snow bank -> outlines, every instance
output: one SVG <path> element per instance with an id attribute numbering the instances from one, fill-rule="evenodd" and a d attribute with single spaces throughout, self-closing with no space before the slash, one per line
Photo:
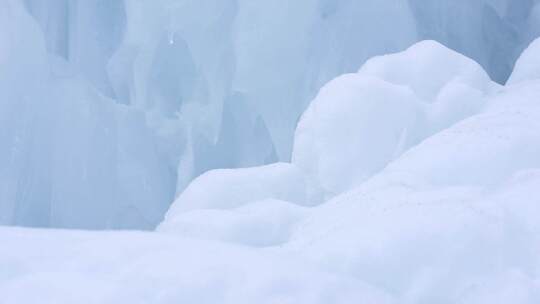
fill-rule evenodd
<path id="1" fill-rule="evenodd" d="M 419 139 L 417 133 L 422 131 L 423 115 L 420 102 L 414 94 L 406 88 L 388 83 L 375 78 L 369 78 L 355 73 L 339 77 L 324 87 L 303 116 L 297 128 L 292 162 L 313 177 L 327 193 L 334 194 L 341 192 L 365 180 L 383 168 L 392 159 Z"/>
<path id="2" fill-rule="evenodd" d="M 432 134 L 451 125 L 456 122 L 480 111 L 485 102 L 485 95 L 497 89 L 497 85 L 491 81 L 488 75 L 479 64 L 463 55 L 449 49 L 436 41 L 427 40 L 417 43 L 402 53 L 381 56 L 370 59 L 360 69 L 359 74 L 377 77 L 393 84 L 407 86 L 427 105 L 426 110 L 429 121 L 428 134 Z"/>
<path id="3" fill-rule="evenodd" d="M 403 52 L 370 59 L 357 74 L 350 74 L 339 77 L 323 87 L 303 116 L 296 131 L 293 162 L 318 181 L 329 195 L 340 193 L 368 179 L 405 151 L 430 135 L 464 118 L 479 112 L 485 104 L 486 96 L 497 87 L 477 63 L 433 41 L 423 41 Z"/>
<path id="4" fill-rule="evenodd" d="M 497 224 L 486 217 L 481 216 L 469 202 L 476 194 L 475 189 L 439 189 L 427 190 L 409 185 L 388 185 L 373 189 L 366 187 L 353 193 L 339 197 L 323 206 L 304 222 L 293 236 L 289 245 L 293 252 L 300 252 L 310 259 L 320 264 L 324 269 L 353 276 L 389 290 L 393 290 L 402 298 L 411 298 L 411 303 L 427 303 L 432 302 L 451 303 L 465 286 L 459 286 L 463 280 L 492 269 L 497 265 L 498 257 L 485 255 L 497 247 L 496 240 Z"/>
<path id="5" fill-rule="evenodd" d="M 436 41 L 427 40 L 417 43 L 409 48 L 405 52 L 375 57 L 367 61 L 360 69 L 359 74 L 368 75 L 380 78 L 397 85 L 404 85 L 411 88 L 416 94 L 428 103 L 436 102 L 436 97 L 445 86 L 452 82 L 460 83 L 477 89 L 483 91 L 489 89 L 490 83 L 489 78 L 480 65 L 463 55 L 449 49 Z"/>
<path id="6" fill-rule="evenodd" d="M 168 217 L 157 229 L 157 231 L 189 237 L 218 240 L 252 246 L 275 246 L 287 242 L 298 221 L 304 217 L 308 212 L 307 208 L 283 201 L 272 199 L 267 199 L 236 208 L 228 209 L 212 209 L 194 210 Z"/>
<path id="7" fill-rule="evenodd" d="M 299 225 L 286 249 L 304 256 L 331 272 L 349 275 L 385 290 L 392 290 L 401 301 L 407 303 L 453 303 L 463 298 L 472 303 L 490 303 L 490 299 L 517 296 L 518 303 L 533 303 L 538 300 L 539 257 L 535 252 L 540 248 L 536 224 L 530 221 L 539 214 L 537 206 L 540 202 L 535 194 L 540 187 L 537 171 L 518 174 L 495 191 L 476 187 L 434 187 L 426 183 L 409 180 L 393 180 L 382 177 L 336 198 L 315 210 Z"/>
<path id="8" fill-rule="evenodd" d="M 153 233 L 125 232 L 91 232 L 19 229 L 0 227 L 0 239 L 3 245 L 0 255 L 0 293 L 4 304 L 48 303 L 63 304 L 74 303 L 152 303 L 156 304 L 193 303 L 350 303 L 351 299 L 366 303 L 394 303 L 389 295 L 354 279 L 326 273 L 304 262 L 299 258 L 289 257 L 285 258 L 279 254 L 219 243 L 174 237 Z"/>
<path id="9" fill-rule="evenodd" d="M 266 166 L 238 169 L 222 169 L 209 171 L 194 180 L 174 202 L 166 217 L 168 219 L 180 213 L 191 210 L 204 209 L 229 209 L 265 199 L 275 199 L 288 201 L 301 205 L 309 204 L 308 197 L 308 184 L 302 172 L 293 165 L 285 163 L 278 163 Z"/>
<path id="10" fill-rule="evenodd" d="M 373 177 L 311 211 L 298 225 L 285 247 L 286 251 L 305 256 L 328 271 L 351 276 L 385 290 L 392 290 L 399 301 L 406 303 L 503 303 L 514 300 L 520 303 L 535 303 L 540 298 L 540 260 L 536 252 L 540 249 L 539 227 L 535 219 L 540 215 L 539 180 L 540 156 L 540 81 L 529 81 L 493 90 L 489 81 L 480 81 L 487 89 L 481 96 L 484 105 L 469 117 L 430 136 L 395 159 Z M 414 77 L 388 72 L 389 78 L 412 81 L 400 84 L 414 88 Z M 369 61 L 365 67 L 371 74 L 386 77 L 382 68 L 369 67 Z M 432 72 L 435 79 L 444 72 Z M 426 90 L 418 81 L 419 90 Z M 333 126 L 345 119 L 336 119 Z M 349 164 L 358 163 L 350 159 Z"/>
<path id="11" fill-rule="evenodd" d="M 540 102 L 540 81 L 516 87 L 508 87 L 498 94 L 492 97 L 489 101 L 490 106 L 482 113 L 471 117 L 429 138 L 406 153 L 400 158 L 388 166 L 387 171 L 406 172 L 420 177 L 434 184 L 443 185 L 453 184 L 470 185 L 487 185 L 494 184 L 503 180 L 518 170 L 540 166 Z"/>

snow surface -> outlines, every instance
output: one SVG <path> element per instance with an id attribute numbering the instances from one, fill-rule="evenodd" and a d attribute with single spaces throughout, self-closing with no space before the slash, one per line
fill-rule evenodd
<path id="1" fill-rule="evenodd" d="M 91 228 L 150 228 L 156 225 L 176 196 L 180 195 L 193 179 L 212 169 L 254 167 L 291 159 L 296 127 L 301 115 L 324 84 L 343 73 L 353 73 L 371 57 L 403 50 L 420 40 L 433 39 L 474 59 L 500 84 L 506 81 L 519 54 L 540 32 L 540 3 L 536 0 L 361 0 L 285 0 L 263 1 L 239 0 L 166 0 L 144 1 L 103 0 L 6 0 L 1 4 L 0 53 L 2 95 L 0 106 L 0 154 L 15 149 L 19 160 L 0 159 L 0 210 L 0 223 L 30 226 Z M 448 82 L 427 116 L 430 126 L 438 130 L 478 110 L 484 104 L 479 97 L 486 92 L 482 83 L 485 73 L 469 60 L 453 58 L 451 62 L 464 69 L 460 72 L 445 67 L 448 73 L 432 79 L 436 83 L 446 74 L 465 78 Z M 411 71 L 406 77 L 424 79 L 406 61 L 419 62 L 408 55 L 402 59 Z M 443 66 L 434 52 L 423 72 L 432 72 L 428 66 Z M 350 186 L 343 184 L 339 190 L 337 185 L 324 185 L 329 196 Z M 374 172 L 350 174 L 347 179 L 362 179 Z M 407 84 L 419 97 L 427 98 L 412 82 Z M 375 170 L 391 159 L 383 156 L 376 161 Z M 74 164 L 61 161 L 65 150 Z M 391 76 L 376 75 L 383 80 L 395 84 Z"/>
<path id="2" fill-rule="evenodd" d="M 309 209 L 289 202 L 272 199 L 266 199 L 261 201 L 255 201 L 243 206 L 229 209 L 203 209 L 181 212 L 174 210 L 169 211 L 166 220 L 158 227 L 156 231 L 196 238 L 216 240 L 251 246 L 257 246 L 261 247 L 274 246 L 286 243 L 299 222 L 307 215 Z"/>
<path id="3" fill-rule="evenodd" d="M 539 2 L 479 1 L 433 1 L 423 7 L 419 1 L 326 1 L 304 0 L 296 2 L 204 1 L 107 2 L 59 1 L 49 7 L 40 0 L 0 1 L 0 148 L 0 184 L 0 223 L 35 226 L 110 228 L 155 227 L 177 192 L 177 198 L 155 232 L 58 230 L 0 226 L 0 304 L 55 303 L 453 303 L 489 304 L 500 303 L 535 304 L 540 302 L 540 87 L 537 39 L 520 57 L 507 85 L 494 84 L 479 64 L 434 41 L 422 41 L 402 52 L 371 58 L 355 73 L 347 69 L 376 54 L 398 50 L 419 37 L 441 34 L 448 45 L 464 43 L 464 53 L 471 52 L 483 62 L 513 63 L 513 54 L 534 30 Z M 376 22 L 386 23 L 372 48 L 360 47 L 372 32 L 359 32 L 358 40 L 346 40 L 352 29 Z M 287 133 L 311 96 L 315 96 L 296 127 L 292 162 L 275 163 L 287 149 Z M 66 23 L 76 22 L 74 38 L 87 34 L 104 43 L 89 49 L 65 35 Z M 122 38 L 104 35 L 103 21 L 127 26 Z M 267 52 L 275 46 L 281 59 L 257 66 L 258 58 L 276 59 Z M 520 34 L 489 39 L 496 32 L 516 31 Z M 224 165 L 249 168 L 204 171 Z M 315 95 L 318 85 L 344 72 L 349 72 L 330 81 Z M 394 34 L 404 39 L 386 49 Z M 489 73 L 503 76 L 496 66 Z M 278 127 L 277 118 L 283 118 L 283 131 Z M 291 103 L 291 114 L 281 112 Z M 447 22 L 453 18 L 472 23 Z M 268 104 L 275 97 L 275 108 Z"/>
<path id="4" fill-rule="evenodd" d="M 286 163 L 248 168 L 210 171 L 195 179 L 179 197 L 155 232 L 93 232 L 70 230 L 37 230 L 9 227 L 0 227 L 0 303 L 240 303 L 464 303 L 479 304 L 508 303 L 531 304 L 540 302 L 540 98 L 540 80 L 527 75 L 518 83 L 502 87 L 491 83 L 475 64 L 434 42 L 420 42 L 403 53 L 373 59 L 358 73 L 338 77 L 321 90 L 299 124 L 296 141 L 304 145 L 321 138 L 332 142 L 322 145 L 314 144 L 299 154 L 304 165 L 318 165 L 320 152 L 333 151 L 335 164 L 343 174 L 309 176 L 320 171 Z M 483 105 L 456 117 L 452 109 L 438 117 L 450 116 L 443 128 L 429 119 L 430 109 L 439 102 L 441 91 L 461 90 L 464 86 L 482 93 L 465 99 Z M 401 129 L 418 124 L 418 117 L 423 124 L 416 132 L 424 137 L 411 142 L 400 139 Z M 372 167 L 365 157 L 376 159 L 381 155 L 392 155 L 378 168 Z M 525 67 L 535 63 L 529 48 L 518 62 Z M 330 194 L 318 191 L 317 181 L 336 186 Z M 450 63 L 450 72 L 432 62 L 433 55 L 441 56 L 434 62 Z M 411 115 L 393 117 L 389 107 Z M 412 67 L 436 70 L 423 76 Z M 400 67 L 400 60 L 408 57 L 418 60 Z M 345 132 L 347 136 L 333 138 L 325 128 L 334 130 L 334 136 Z M 367 140 L 369 134 L 373 139 L 388 137 L 374 144 Z M 358 179 L 349 178 L 354 170 L 361 172 Z M 396 72 L 391 74 L 389 62 L 395 63 Z M 350 154 L 348 149 L 359 151 L 356 159 Z M 373 150 L 356 149 L 356 145 L 363 145 Z M 350 166 L 339 165 L 341 156 Z M 332 108 L 326 105 L 327 100 L 334 100 Z M 319 150 L 334 145 L 335 150 Z M 458 98 L 449 104 L 465 102 Z"/>
<path id="5" fill-rule="evenodd" d="M 270 198 L 290 201 L 300 205 L 308 204 L 308 197 L 309 193 L 308 184 L 302 171 L 292 164 L 286 163 L 276 163 L 270 165 L 259 167 L 236 169 L 219 169 L 210 171 L 195 179 L 178 198 L 170 209 L 168 214 L 198 209 L 228 209 L 244 205 L 251 202 Z"/>
<path id="6" fill-rule="evenodd" d="M 292 162 L 307 172 L 331 196 L 344 191 L 374 175 L 408 149 L 430 135 L 447 127 L 462 119 L 477 113 L 483 108 L 487 94 L 498 88 L 477 63 L 433 41 L 423 41 L 400 53 L 378 57 L 368 60 L 358 73 L 340 76 L 324 86 L 300 120 L 296 133 Z"/>

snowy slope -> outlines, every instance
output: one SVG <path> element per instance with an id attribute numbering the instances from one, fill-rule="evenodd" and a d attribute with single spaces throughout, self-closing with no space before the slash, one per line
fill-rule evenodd
<path id="1" fill-rule="evenodd" d="M 112 303 L 297 303 L 350 303 L 350 298 L 371 303 L 392 303 L 391 298 L 375 288 L 351 278 L 334 275 L 318 269 L 298 258 L 221 243 L 166 236 L 155 233 L 131 232 L 96 232 L 37 230 L 10 228 L 1 228 L 0 235 L 3 247 L 0 253 L 0 304 L 72 303 L 105 304 Z"/>
<path id="2" fill-rule="evenodd" d="M 434 41 L 422 41 L 401 52 L 372 58 L 356 72 L 339 76 L 323 86 L 303 114 L 296 130 L 292 161 L 248 168 L 209 171 L 190 182 L 189 173 L 183 181 L 185 187 L 154 232 L 56 230 L 0 227 L 0 304 L 57 303 L 406 303 L 534 304 L 540 302 L 540 60 L 540 40 L 535 40 L 521 56 L 506 86 L 495 84 L 478 63 Z M 162 119 L 172 105 L 162 98 L 148 113 L 143 105 L 121 105 L 92 88 L 85 79 L 71 74 L 70 65 L 57 57 L 52 65 L 45 50 L 51 47 L 19 1 L 1 2 L 0 35 L 0 92 L 1 120 L 0 139 L 11 148 L 0 150 L 0 214 L 2 223 L 71 227 L 140 227 L 140 223 L 157 223 L 174 193 L 174 156 L 165 135 L 179 135 L 174 118 Z M 195 170 L 194 156 L 213 157 L 189 131 L 180 167 Z M 241 108 L 249 122 L 239 120 L 233 105 L 228 118 L 244 130 L 259 119 L 247 101 Z M 185 93 L 171 90 L 167 83 L 150 82 L 148 89 L 161 97 Z M 330 17 L 347 13 L 328 1 L 317 2 Z M 503 1 L 492 1 L 491 9 L 498 13 L 511 11 Z M 203 118 L 183 125 L 191 128 L 214 125 Z M 274 135 L 272 129 L 261 128 L 261 144 Z M 210 16 L 218 28 L 231 15 Z M 131 2 L 133 15 L 145 8 L 143 2 Z M 258 10 L 245 4 L 243 20 Z M 174 24 L 178 31 L 196 20 L 184 19 L 188 24 Z M 310 16 L 296 24 L 300 33 Z M 165 11 L 153 11 L 156 23 Z M 175 63 L 186 68 L 184 58 Z M 193 105 L 190 114 L 202 110 Z M 244 134 L 248 138 L 260 138 L 255 134 Z M 147 58 L 137 62 L 145 67 Z"/>
<path id="3" fill-rule="evenodd" d="M 539 65 L 536 57 L 538 42 L 533 43 L 520 59 L 512 77 L 516 81 L 504 87 L 494 85 L 467 59 L 431 41 L 419 43 L 403 53 L 376 58 L 365 65 L 358 74 L 339 77 L 323 89 L 303 117 L 296 137 L 304 142 L 326 137 L 305 135 L 326 128 L 341 130 L 353 126 L 347 137 L 329 138 L 336 147 L 315 144 L 298 157 L 310 157 L 302 166 L 319 166 L 320 158 L 308 154 L 334 153 L 333 159 L 348 163 L 340 168 L 344 175 L 314 175 L 321 169 L 305 171 L 293 164 L 280 163 L 268 166 L 240 169 L 211 171 L 192 182 L 171 208 L 156 232 L 94 232 L 0 228 L 0 303 L 179 303 L 462 303 L 481 304 L 508 303 L 531 304 L 540 302 L 540 92 Z M 401 131 L 394 132 L 394 144 L 402 148 L 377 170 L 365 162 L 360 148 L 356 158 L 339 151 L 354 150 L 359 145 L 375 158 L 388 148 L 377 136 L 390 136 L 392 127 L 422 121 L 418 140 L 407 145 L 400 143 Z M 387 120 L 374 100 L 404 104 L 424 113 L 402 120 L 389 114 Z M 440 96 L 467 96 L 452 100 L 436 117 L 446 118 L 444 127 L 426 118 L 437 103 L 448 100 Z M 317 185 L 322 176 L 338 186 L 330 196 Z M 317 113 L 325 100 L 336 100 L 332 114 Z M 349 179 L 349 170 L 360 170 L 364 179 Z M 469 96 L 442 92 L 450 90 L 461 92 L 480 91 Z M 455 70 L 449 74 L 436 64 L 443 62 Z M 408 77 L 389 80 L 401 71 Z M 457 115 L 453 106 L 468 110 Z M 378 115 L 382 121 L 370 120 L 371 115 Z M 456 60 L 473 69 L 462 69 Z M 417 58 L 403 61 L 405 66 L 398 65 L 402 58 Z M 433 68 L 429 74 L 418 67 Z M 382 73 L 391 68 L 397 69 L 392 74 Z M 366 129 L 374 140 L 366 140 Z M 480 106 L 468 107 L 467 101 Z"/>

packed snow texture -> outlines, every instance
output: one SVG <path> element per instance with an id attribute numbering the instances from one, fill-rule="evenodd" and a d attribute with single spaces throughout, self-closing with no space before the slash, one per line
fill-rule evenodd
<path id="1" fill-rule="evenodd" d="M 540 67 L 534 55 L 538 40 L 523 53 L 507 87 L 495 85 L 474 62 L 433 41 L 420 42 L 403 52 L 371 59 L 357 73 L 340 76 L 323 87 L 302 118 L 296 132 L 294 162 L 240 169 L 210 171 L 195 179 L 178 198 L 156 232 L 94 232 L 0 228 L 0 301 L 7 304 L 48 303 L 398 303 L 537 304 L 540 300 L 540 97 Z M 403 116 L 394 114 L 392 109 L 399 109 Z"/>
<path id="2" fill-rule="evenodd" d="M 484 106 L 486 94 L 497 88 L 480 66 L 473 61 L 433 41 L 423 41 L 400 53 L 378 57 L 368 60 L 358 73 L 340 76 L 323 87 L 302 117 L 297 128 L 292 161 L 311 175 L 322 187 L 328 196 L 341 192 L 367 179 L 383 168 L 409 148 L 422 140 L 462 119 L 478 112 Z"/>
<path id="3" fill-rule="evenodd" d="M 158 1 L 0 0 L 0 224 L 64 228 L 157 229 L 153 232 L 93 232 L 0 227 L 0 300 L 1 304 L 58 303 L 404 303 L 536 304 L 540 302 L 540 51 L 540 2 L 536 0 L 407 0 L 306 0 L 292 1 L 206 0 Z"/>
<path id="4" fill-rule="evenodd" d="M 250 202 L 270 198 L 290 201 L 304 206 L 310 202 L 308 184 L 303 172 L 290 163 L 276 163 L 270 165 L 259 167 L 236 169 L 221 169 L 209 171 L 193 181 L 179 197 L 168 213 L 172 213 L 197 209 L 228 209 L 244 205 Z"/>
<path id="5" fill-rule="evenodd" d="M 89 228 L 152 228 L 161 220 L 168 207 L 186 188 L 193 179 L 211 169 L 253 167 L 291 159 L 295 129 L 301 115 L 324 84 L 339 75 L 355 72 L 370 57 L 406 49 L 418 40 L 433 39 L 477 61 L 497 83 L 504 83 L 521 51 L 540 33 L 540 2 L 536 0 L 432 0 L 297 0 L 254 1 L 248 0 L 160 0 L 150 1 L 94 0 L 4 0 L 0 5 L 0 200 L 0 223 L 31 226 Z M 372 167 L 343 172 L 343 185 L 320 180 L 326 198 L 348 188 L 355 182 L 365 179 L 428 134 L 413 133 L 423 118 L 432 130 L 439 130 L 483 107 L 480 96 L 488 92 L 486 76 L 476 65 L 456 54 L 448 59 L 462 70 L 455 70 L 439 61 L 441 54 L 427 54 L 434 60 L 398 79 L 376 73 L 392 73 L 400 67 L 381 66 L 374 60 L 355 76 L 343 76 L 359 86 L 369 85 L 363 76 L 373 73 L 379 90 L 389 89 L 384 104 L 369 100 L 382 111 L 387 107 L 398 107 L 408 114 L 387 125 L 377 120 L 363 122 L 364 126 L 383 127 L 387 132 L 378 144 L 385 152 L 362 160 L 364 164 L 373 161 Z M 426 90 L 436 90 L 437 96 L 427 96 L 412 82 L 424 72 L 432 72 L 431 64 L 448 70 L 446 76 L 462 78 L 444 84 L 445 88 L 426 86 Z M 319 151 L 321 159 L 304 161 L 320 162 L 319 173 L 328 172 L 332 181 L 345 161 L 326 159 L 334 153 Z M 333 89 L 334 81 L 320 93 L 316 103 L 324 104 L 324 92 Z M 355 141 L 356 149 L 364 145 L 369 131 Z M 400 147 L 396 147 L 392 132 L 400 132 Z M 309 179 L 320 179 L 314 171 Z M 349 159 L 356 150 L 345 153 Z M 346 103 L 346 92 L 339 102 Z M 376 151 L 367 149 L 363 156 Z M 433 84 L 447 79 L 433 79 Z M 325 128 L 314 132 L 323 135 Z M 527 76 L 527 67 L 520 67 Z"/>

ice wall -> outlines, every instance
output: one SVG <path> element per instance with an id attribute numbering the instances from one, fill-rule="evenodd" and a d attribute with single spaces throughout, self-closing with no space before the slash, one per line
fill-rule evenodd
<path id="1" fill-rule="evenodd" d="M 295 128 L 300 116 L 323 84 L 341 74 L 355 71 L 371 56 L 403 50 L 422 38 L 434 39 L 478 61 L 493 79 L 502 82 L 506 80 L 517 56 L 533 37 L 539 35 L 540 3 L 536 0 L 427 1 L 413 0 L 300 0 L 296 1 L 202 0 L 93 0 L 9 0 L 2 4 L 4 26 L 0 30 L 2 41 L 0 56 L 11 63 L 3 66 L 1 113 L 2 153 L 8 153 L 22 129 L 28 138 L 37 138 L 33 145 L 23 143 L 14 154 L 26 168 L 7 158 L 1 172 L 4 180 L 2 206 L 7 206 L 0 223 L 101 228 L 118 226 L 118 218 L 126 217 L 127 226 L 147 227 L 161 217 L 168 204 L 187 187 L 191 180 L 210 169 L 257 166 L 290 159 Z M 33 127 L 24 127 L 22 115 L 29 115 Z M 66 211 L 61 221 L 52 220 L 52 214 Z M 94 215 L 86 222 L 78 221 L 83 213 Z M 18 48 L 8 58 L 6 48 Z M 60 151 L 70 151 L 64 163 Z M 83 174 L 85 168 L 92 168 L 96 174 Z M 30 57 L 44 66 L 30 65 Z M 25 18 L 14 21 L 14 11 Z M 17 207 L 20 213 L 34 215 L 14 216 Z M 56 157 L 57 162 L 50 162 L 47 157 Z M 7 38 L 12 32 L 18 39 Z M 62 186 L 51 186 L 62 180 Z"/>
<path id="2" fill-rule="evenodd" d="M 117 1 L 99 0 L 95 1 L 73 0 L 60 0 L 56 1 L 38 0 L 24 0 L 28 11 L 38 23 L 43 31 L 48 52 L 66 60 L 75 67 L 78 72 L 91 82 L 94 87 L 107 96 L 114 96 L 111 85 L 106 73 L 106 68 L 112 54 L 118 47 L 124 33 L 126 19 L 123 1 Z"/>
<path id="3" fill-rule="evenodd" d="M 65 61 L 46 52 L 46 42 L 37 24 L 26 12 L 20 2 L 10 0 L 0 3 L 0 61 L 2 68 L 0 72 L 0 198 L 0 222 L 4 224 L 77 228 L 151 228 L 160 220 L 174 194 L 174 172 L 163 159 L 156 147 L 156 138 L 146 126 L 144 115 L 136 110 L 119 104 L 101 94 L 85 81 L 84 72 L 78 72 L 78 66 L 71 66 Z"/>

